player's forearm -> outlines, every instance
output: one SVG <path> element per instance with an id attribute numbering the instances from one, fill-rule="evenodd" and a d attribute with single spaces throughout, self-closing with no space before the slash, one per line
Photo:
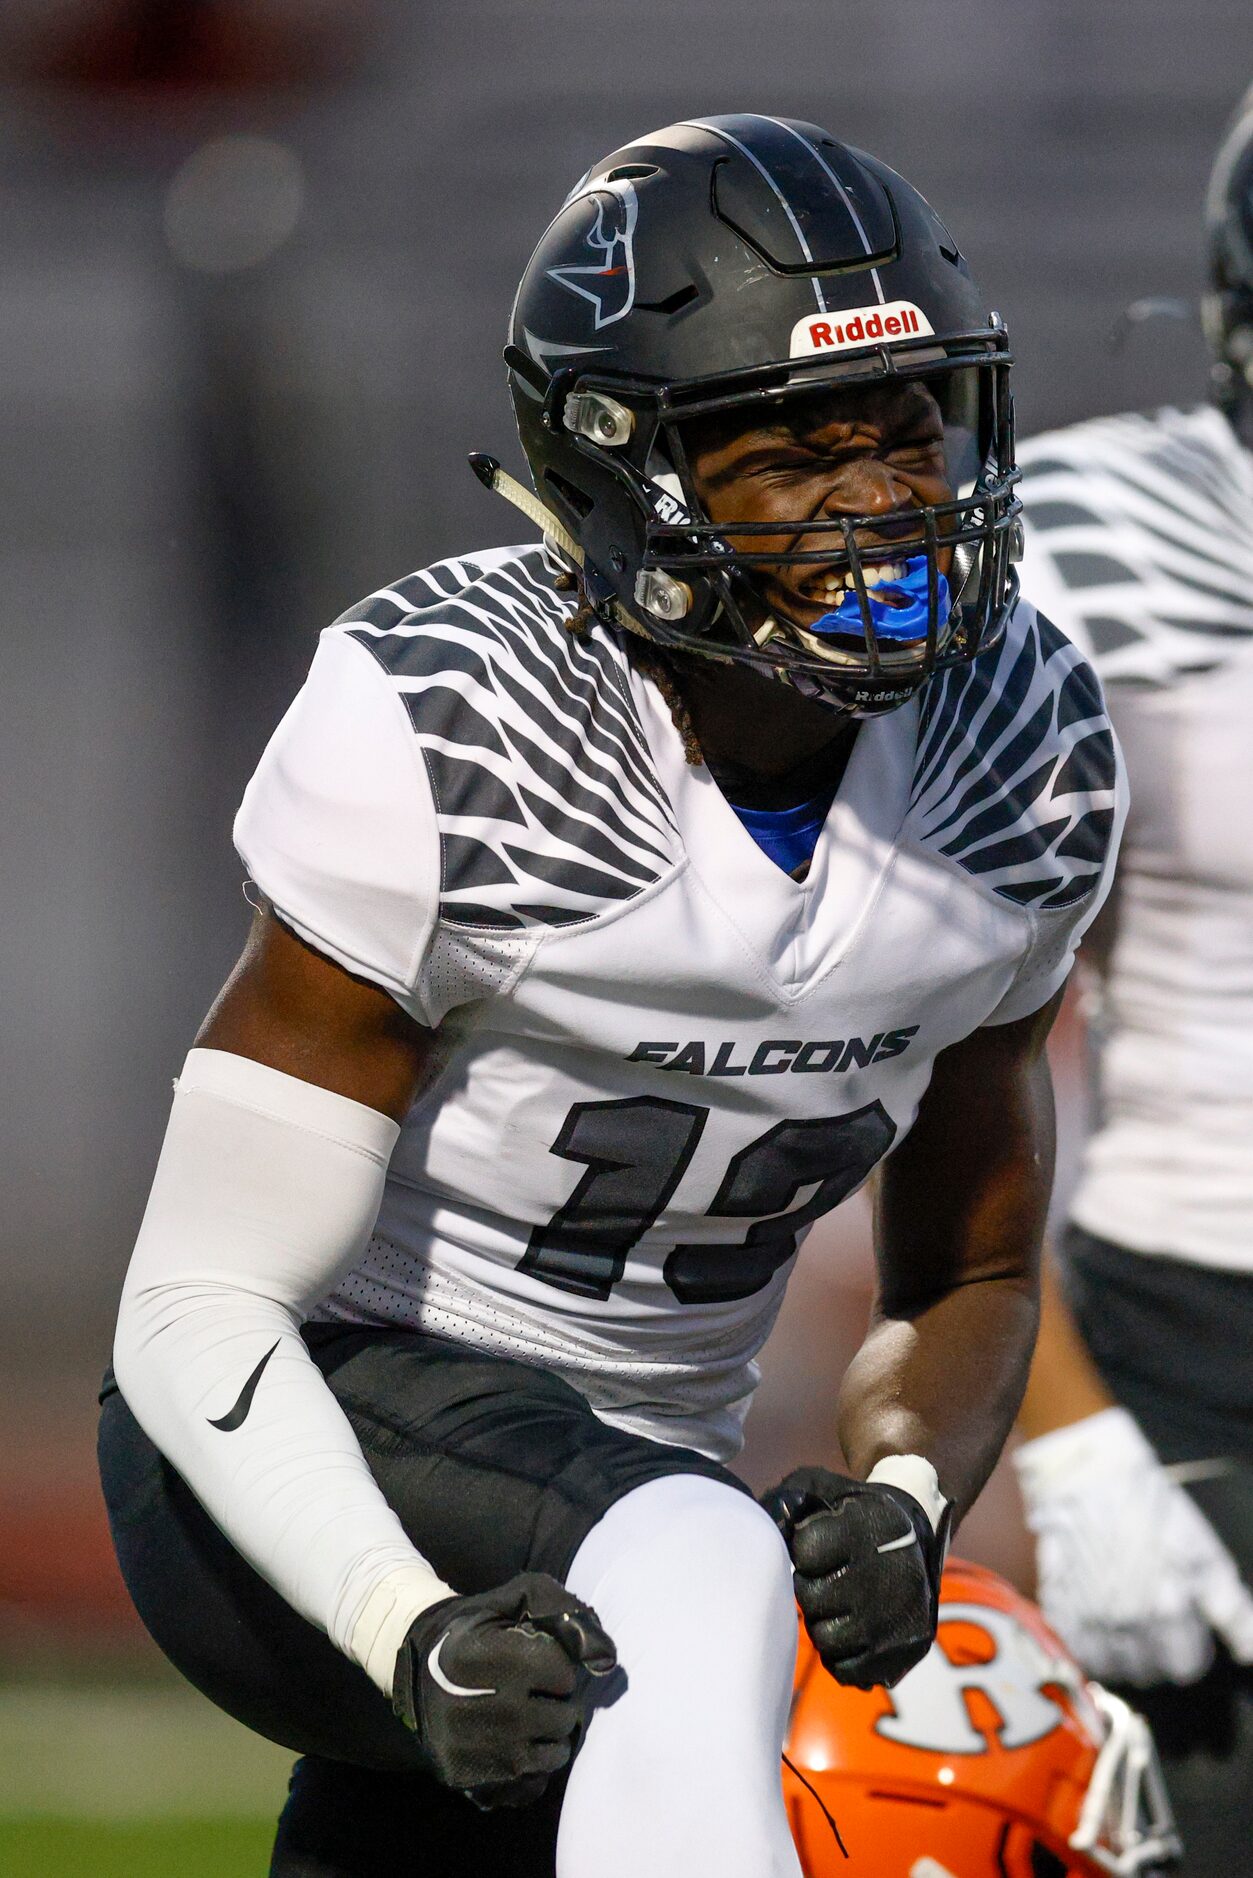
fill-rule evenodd
<path id="1" fill-rule="evenodd" d="M 994 1278 L 959 1287 L 914 1316 L 887 1316 L 877 1311 L 867 1336 L 847 1372 L 840 1397 L 839 1434 L 852 1471 L 864 1479 L 879 1460 L 893 1454 L 917 1454 L 931 1461 L 945 1496 L 953 1500 L 958 1519 L 968 1510 L 991 1472 L 1012 1425 L 1024 1388 L 1037 1324 L 1037 1306 L 1033 1285 L 1018 1278 Z"/>
<path id="2" fill-rule="evenodd" d="M 311 1359 L 298 1331 L 304 1316 L 358 1257 L 372 1227 L 396 1127 L 386 1118 L 343 1098 L 227 1053 L 196 1051 L 189 1057 L 123 1295 L 114 1353 L 119 1385 L 134 1415 L 234 1544 L 286 1599 L 386 1686 L 395 1658 L 390 1633 L 449 1591 L 423 1561 L 375 1484 L 350 1425 Z"/>
<path id="3" fill-rule="evenodd" d="M 885 1166 L 878 1189 L 875 1222 L 880 1285 L 871 1331 L 847 1375 L 841 1399 L 840 1434 L 850 1463 L 862 1474 L 886 1452 L 917 1452 L 931 1461 L 959 1517 L 969 1508 L 994 1465 L 1022 1400 L 1037 1328 L 1039 1265 L 1054 1168 L 1054 1102 L 1044 1044 L 1057 1001 L 1027 1019 L 976 1033 L 940 1057 L 913 1129 Z"/>

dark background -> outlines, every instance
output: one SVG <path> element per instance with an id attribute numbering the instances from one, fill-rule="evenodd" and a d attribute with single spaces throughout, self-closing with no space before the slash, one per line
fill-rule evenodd
<path id="1" fill-rule="evenodd" d="M 179 1062 L 247 927 L 229 820 L 260 746 L 300 680 L 318 629 L 361 593 L 446 553 L 517 537 L 515 521 L 469 475 L 467 449 L 512 450 L 500 355 L 511 291 L 530 249 L 571 183 L 603 151 L 681 115 L 749 109 L 808 118 L 882 156 L 922 188 L 953 230 L 1014 337 L 1021 428 L 1028 432 L 1094 413 L 1203 395 L 1206 361 L 1193 319 L 1161 317 L 1111 341 L 1119 311 L 1144 295 L 1196 302 L 1202 275 L 1200 200 L 1221 125 L 1253 72 L 1253 7 L 1240 0 L 816 0 L 753 6 L 742 0 L 462 0 L 461 5 L 8 0 L 0 20 L 0 497 L 3 624 L 3 1107 L 0 1190 L 0 1646 L 128 1632 L 90 1475 L 92 1396 Z M 775 1344 L 747 1461 L 750 1473 L 830 1453 L 834 1378 L 866 1310 L 865 1222 L 858 1211 L 812 1242 Z M 976 1549 L 1019 1563 L 1004 1496 L 969 1529 Z M 1079 1126 L 1074 1064 L 1062 1041 L 1068 1140 Z"/>

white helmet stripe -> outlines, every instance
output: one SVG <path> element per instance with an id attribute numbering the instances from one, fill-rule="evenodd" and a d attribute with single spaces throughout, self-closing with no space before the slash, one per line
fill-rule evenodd
<path id="1" fill-rule="evenodd" d="M 776 180 L 753 151 L 718 123 L 705 120 L 684 120 L 689 127 L 703 129 L 731 144 L 748 158 L 770 187 L 783 208 L 805 258 L 813 266 L 814 256 L 802 229 L 786 196 Z M 811 277 L 819 311 L 824 312 L 830 311 L 817 275 Z M 764 121 L 775 122 L 772 118 Z"/>
<path id="2" fill-rule="evenodd" d="M 767 116 L 763 121 L 768 122 L 785 131 L 803 145 L 811 154 L 836 188 L 863 244 L 865 254 L 870 255 L 873 249 L 860 215 L 845 186 L 823 157 L 819 149 L 790 124 Z M 879 303 L 886 304 L 886 299 L 877 268 L 872 268 L 871 273 Z"/>

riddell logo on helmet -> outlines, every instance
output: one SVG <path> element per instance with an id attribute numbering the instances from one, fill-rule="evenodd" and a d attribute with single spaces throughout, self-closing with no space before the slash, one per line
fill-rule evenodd
<path id="1" fill-rule="evenodd" d="M 901 300 L 878 306 L 858 308 L 836 314 L 812 315 L 797 322 L 791 333 L 790 356 L 795 357 L 845 350 L 876 343 L 896 343 L 911 337 L 933 335 L 934 329 L 924 312 L 913 303 Z"/>

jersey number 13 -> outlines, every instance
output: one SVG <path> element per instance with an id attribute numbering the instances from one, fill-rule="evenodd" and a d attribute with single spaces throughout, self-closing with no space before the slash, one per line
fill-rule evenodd
<path id="1" fill-rule="evenodd" d="M 623 1274 L 628 1254 L 661 1215 L 693 1157 L 709 1115 L 708 1108 L 656 1097 L 575 1103 L 550 1151 L 586 1168 L 572 1194 L 546 1225 L 535 1227 L 519 1269 L 567 1292 L 605 1300 Z M 754 1220 L 740 1244 L 676 1244 L 663 1266 L 666 1283 L 680 1303 L 712 1303 L 742 1299 L 760 1290 L 795 1251 L 798 1231 L 839 1204 L 863 1182 L 892 1143 L 897 1127 L 878 1101 L 841 1116 L 780 1122 L 732 1157 L 707 1215 Z M 807 1186 L 814 1190 L 799 1208 L 793 1202 Z"/>

